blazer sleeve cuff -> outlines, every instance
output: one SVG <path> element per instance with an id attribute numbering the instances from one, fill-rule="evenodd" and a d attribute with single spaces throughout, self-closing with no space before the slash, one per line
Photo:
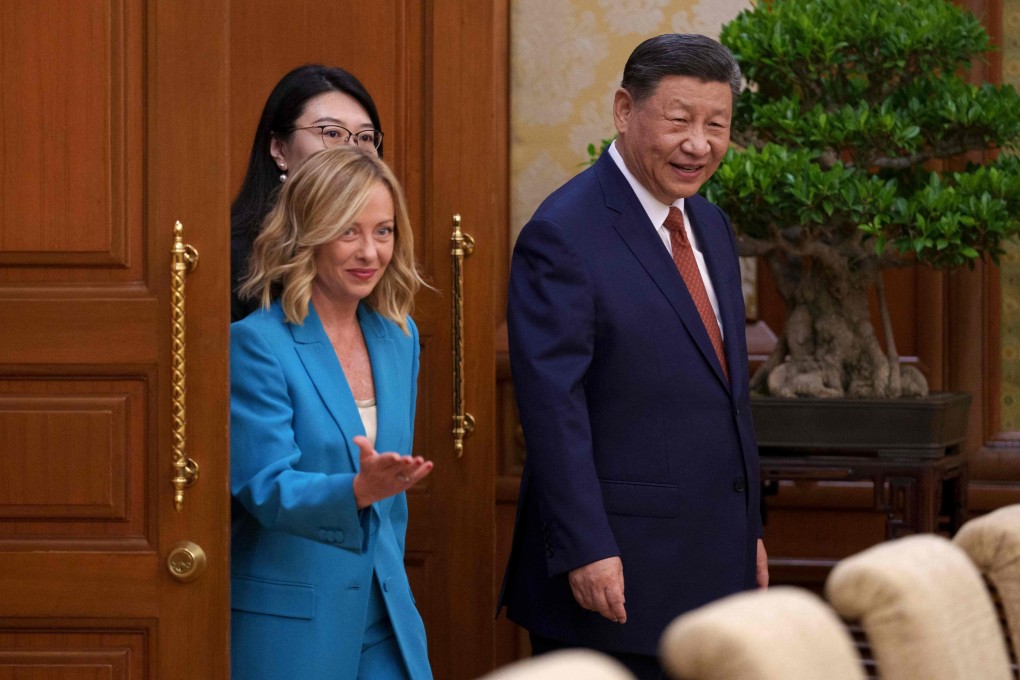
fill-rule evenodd
<path id="1" fill-rule="evenodd" d="M 607 522 L 603 531 L 574 527 L 572 531 L 565 531 L 543 523 L 543 542 L 546 555 L 547 570 L 550 577 L 557 576 L 594 562 L 621 554 Z"/>
<path id="2" fill-rule="evenodd" d="M 343 475 L 339 485 L 343 488 L 337 500 L 337 511 L 334 520 L 326 521 L 320 524 L 315 531 L 314 540 L 357 553 L 366 551 L 373 508 L 369 507 L 358 510 L 353 490 L 353 475 Z"/>

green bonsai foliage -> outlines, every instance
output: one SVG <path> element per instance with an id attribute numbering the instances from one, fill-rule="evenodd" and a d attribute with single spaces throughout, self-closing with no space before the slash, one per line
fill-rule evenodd
<path id="1" fill-rule="evenodd" d="M 859 397 L 917 396 L 928 393 L 926 381 L 917 369 L 900 363 L 891 334 L 881 275 L 885 268 L 919 264 L 951 269 L 986 256 L 996 262 L 1006 241 L 1020 233 L 1020 161 L 1011 155 L 1020 140 L 1020 98 L 1011 86 L 969 85 L 963 76 L 974 60 L 981 59 L 992 46 L 978 19 L 945 0 L 773 0 L 744 12 L 723 28 L 720 40 L 734 52 L 749 83 L 737 102 L 732 131 L 734 146 L 704 192 L 734 220 L 742 255 L 762 256 L 773 273 L 790 314 L 774 353 L 753 378 L 755 391 L 782 396 Z M 869 317 L 868 293 L 877 290 L 887 347 L 881 347 Z"/>

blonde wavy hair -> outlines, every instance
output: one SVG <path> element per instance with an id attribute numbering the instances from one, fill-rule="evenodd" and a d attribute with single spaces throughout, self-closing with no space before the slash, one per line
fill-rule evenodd
<path id="1" fill-rule="evenodd" d="M 398 181 L 386 164 L 373 153 L 351 145 L 342 145 L 312 154 L 284 184 L 274 207 L 264 220 L 260 234 L 255 240 L 248 270 L 239 290 L 240 297 L 258 300 L 265 309 L 278 297 L 287 322 L 301 325 L 308 314 L 308 306 L 316 273 L 314 258 L 317 248 L 333 241 L 355 220 L 365 205 L 375 182 L 381 182 L 389 189 L 395 208 L 394 249 L 392 257 L 381 279 L 365 300 L 370 307 L 399 325 L 405 334 L 409 333 L 406 319 L 412 310 L 414 295 L 423 283 L 414 263 L 413 238 L 404 195 Z"/>

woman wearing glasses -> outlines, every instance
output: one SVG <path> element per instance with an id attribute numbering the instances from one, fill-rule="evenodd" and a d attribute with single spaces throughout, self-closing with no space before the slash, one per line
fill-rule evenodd
<path id="1" fill-rule="evenodd" d="M 246 176 L 231 208 L 231 321 L 238 321 L 256 308 L 252 301 L 241 299 L 237 294 L 238 283 L 247 270 L 252 244 L 274 203 L 281 184 L 314 152 L 342 144 L 356 144 L 360 147 L 374 150 L 382 158 L 382 134 L 379 116 L 372 98 L 356 77 L 343 69 L 313 64 L 295 68 L 280 80 L 267 99 L 257 126 Z"/>
<path id="2" fill-rule="evenodd" d="M 408 514 L 406 490 L 428 475 L 434 464 L 411 454 L 419 359 L 418 333 L 409 313 L 421 280 L 415 269 L 412 235 L 402 192 L 393 174 L 373 152 L 343 144 L 313 155 L 289 176 L 253 247 L 250 270 L 238 291 L 260 308 L 231 326 L 231 488 L 233 496 L 231 562 L 231 621 L 233 677 L 246 680 L 431 680 L 424 626 L 413 599 L 403 561 Z"/>

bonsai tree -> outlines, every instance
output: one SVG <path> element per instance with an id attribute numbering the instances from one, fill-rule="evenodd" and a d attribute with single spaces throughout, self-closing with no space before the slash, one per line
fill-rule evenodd
<path id="1" fill-rule="evenodd" d="M 728 213 L 737 231 L 741 255 L 763 257 L 790 312 L 774 352 L 753 378 L 755 392 L 784 396 L 849 397 L 919 396 L 927 393 L 926 379 L 913 366 L 900 365 L 885 304 L 882 272 L 888 268 L 920 264 L 951 269 L 987 257 L 996 263 L 1006 241 L 1020 231 L 1020 165 L 1012 154 L 1020 137 L 1020 98 L 1011 86 L 969 85 L 962 74 L 992 48 L 976 17 L 943 0 L 770 0 L 744 12 L 722 28 L 721 41 L 733 51 L 748 82 L 736 105 L 732 130 L 733 147 L 704 192 Z M 876 289 L 886 344 L 881 346 L 870 318 L 869 291 Z"/>

